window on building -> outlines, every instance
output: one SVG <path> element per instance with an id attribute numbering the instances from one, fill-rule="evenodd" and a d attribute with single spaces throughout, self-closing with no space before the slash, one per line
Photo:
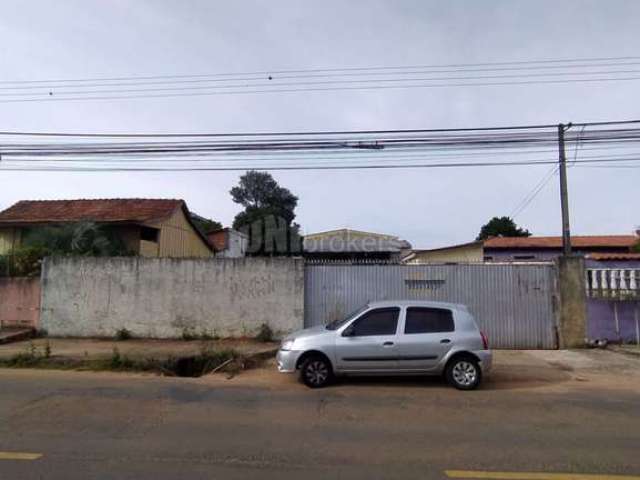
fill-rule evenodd
<path id="1" fill-rule="evenodd" d="M 396 331 L 400 308 L 383 308 L 373 310 L 366 313 L 352 324 L 351 332 L 351 336 L 395 335 Z"/>
<path id="2" fill-rule="evenodd" d="M 484 261 L 491 261 L 493 260 L 493 256 L 484 256 Z"/>
<path id="3" fill-rule="evenodd" d="M 448 332 L 454 331 L 454 324 L 452 311 L 447 309 L 420 307 L 409 307 L 406 314 L 405 329 L 404 334 L 411 334 Z"/>
<path id="4" fill-rule="evenodd" d="M 513 256 L 514 260 L 532 260 L 536 258 L 535 255 L 515 255 Z"/>
<path id="5" fill-rule="evenodd" d="M 159 233 L 159 229 L 151 227 L 141 227 L 140 234 L 140 235 L 141 240 L 158 243 Z"/>

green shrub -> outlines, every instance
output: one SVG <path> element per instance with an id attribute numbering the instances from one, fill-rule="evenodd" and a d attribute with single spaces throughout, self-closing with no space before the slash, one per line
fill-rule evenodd
<path id="1" fill-rule="evenodd" d="M 111 368 L 117 368 L 120 366 L 121 362 L 121 356 L 118 348 L 114 346 L 112 353 L 111 360 L 110 362 Z"/>
<path id="2" fill-rule="evenodd" d="M 26 246 L 13 249 L 10 253 L 0 257 L 0 276 L 19 276 L 26 277 L 39 276 L 41 269 L 42 259 L 49 254 L 48 249 L 38 246 Z"/>
<path id="3" fill-rule="evenodd" d="M 122 328 L 116 331 L 115 338 L 118 341 L 125 341 L 130 339 L 134 337 L 133 336 L 132 333 L 126 328 Z"/>
<path id="4" fill-rule="evenodd" d="M 182 339 L 186 341 L 190 341 L 198 339 L 198 335 L 194 328 L 188 327 L 184 327 L 182 333 Z"/>
<path id="5" fill-rule="evenodd" d="M 268 324 L 264 323 L 260 326 L 260 329 L 258 333 L 255 338 L 257 341 L 262 342 L 272 342 L 273 340 L 274 335 L 272 330 Z"/>

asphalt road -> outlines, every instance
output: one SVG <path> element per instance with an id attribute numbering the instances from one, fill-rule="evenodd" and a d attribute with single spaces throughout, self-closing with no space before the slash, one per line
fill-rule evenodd
<path id="1" fill-rule="evenodd" d="M 299 478 L 309 479 L 447 478 L 446 470 L 478 471 L 473 474 L 449 472 L 452 476 L 469 475 L 474 478 L 538 478 L 522 476 L 522 472 L 586 473 L 608 475 L 633 475 L 640 480 L 640 380 L 637 361 L 620 368 L 589 359 L 587 367 L 574 360 L 515 354 L 501 358 L 495 373 L 481 391 L 458 392 L 436 379 L 359 379 L 318 391 L 308 390 L 291 378 L 265 370 L 244 373 L 232 381 L 220 376 L 197 379 L 162 378 L 153 376 L 24 370 L 0 370 L 0 480 L 40 479 L 246 479 Z M 538 480 L 576 480 L 562 475 Z"/>

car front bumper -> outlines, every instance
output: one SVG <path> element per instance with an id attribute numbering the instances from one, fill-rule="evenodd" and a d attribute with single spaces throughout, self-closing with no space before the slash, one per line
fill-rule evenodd
<path id="1" fill-rule="evenodd" d="M 277 354 L 276 358 L 278 371 L 282 373 L 292 373 L 296 371 L 296 365 L 299 357 L 302 352 L 293 350 L 284 350 L 280 349 Z"/>

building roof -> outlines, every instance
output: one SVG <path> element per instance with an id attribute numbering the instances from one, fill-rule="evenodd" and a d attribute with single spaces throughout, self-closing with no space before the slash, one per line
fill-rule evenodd
<path id="1" fill-rule="evenodd" d="M 622 261 L 633 260 L 640 261 L 640 253 L 591 253 L 585 257 L 590 260 L 601 261 Z"/>
<path id="2" fill-rule="evenodd" d="M 479 250 L 481 250 L 484 241 L 473 241 L 465 243 L 430 249 L 413 249 L 405 256 L 402 259 L 403 262 L 407 262 L 411 260 L 420 254 L 442 252 L 460 250 L 468 249 L 472 247 L 478 247 Z"/>
<path id="3" fill-rule="evenodd" d="M 14 224 L 59 223 L 89 221 L 103 223 L 143 223 L 161 220 L 169 217 L 180 207 L 187 209 L 184 200 L 168 199 L 136 199 L 96 199 L 20 201 L 0 213 L 0 225 Z"/>
<path id="4" fill-rule="evenodd" d="M 495 237 L 485 240 L 484 245 L 484 249 L 557 249 L 562 248 L 562 237 L 558 236 L 548 237 L 533 237 Z M 640 237 L 633 235 L 604 235 L 600 236 L 572 236 L 571 239 L 572 246 L 576 248 L 629 248 L 635 245 L 640 241 Z"/>
<path id="5" fill-rule="evenodd" d="M 467 248 L 477 246 L 482 246 L 484 241 L 473 241 L 464 243 L 430 249 L 412 249 L 412 253 L 436 252 L 443 251 L 459 249 Z"/>
<path id="6" fill-rule="evenodd" d="M 130 224 L 146 224 L 165 220 L 175 213 L 177 209 L 182 209 L 189 224 L 210 250 L 215 251 L 207 239 L 194 224 L 187 206 L 184 200 L 176 199 L 148 199 L 133 198 L 129 199 L 89 199 L 67 200 L 23 200 L 0 212 L 0 226 L 15 226 L 39 224 L 53 224 L 77 222 L 113 223 Z"/>
<path id="7" fill-rule="evenodd" d="M 304 250 L 308 252 L 330 252 L 334 253 L 339 252 L 398 252 L 412 247 L 407 241 L 400 239 L 396 236 L 371 232 L 367 232 L 348 229 L 340 229 L 330 231 L 322 232 L 306 235 L 303 238 Z"/>
<path id="8" fill-rule="evenodd" d="M 226 250 L 229 246 L 228 238 L 230 233 L 231 234 L 237 235 L 248 239 L 250 237 L 244 233 L 229 227 L 225 227 L 220 229 L 216 230 L 210 232 L 206 235 L 208 239 L 210 244 L 214 247 L 216 251 L 221 251 Z"/>

